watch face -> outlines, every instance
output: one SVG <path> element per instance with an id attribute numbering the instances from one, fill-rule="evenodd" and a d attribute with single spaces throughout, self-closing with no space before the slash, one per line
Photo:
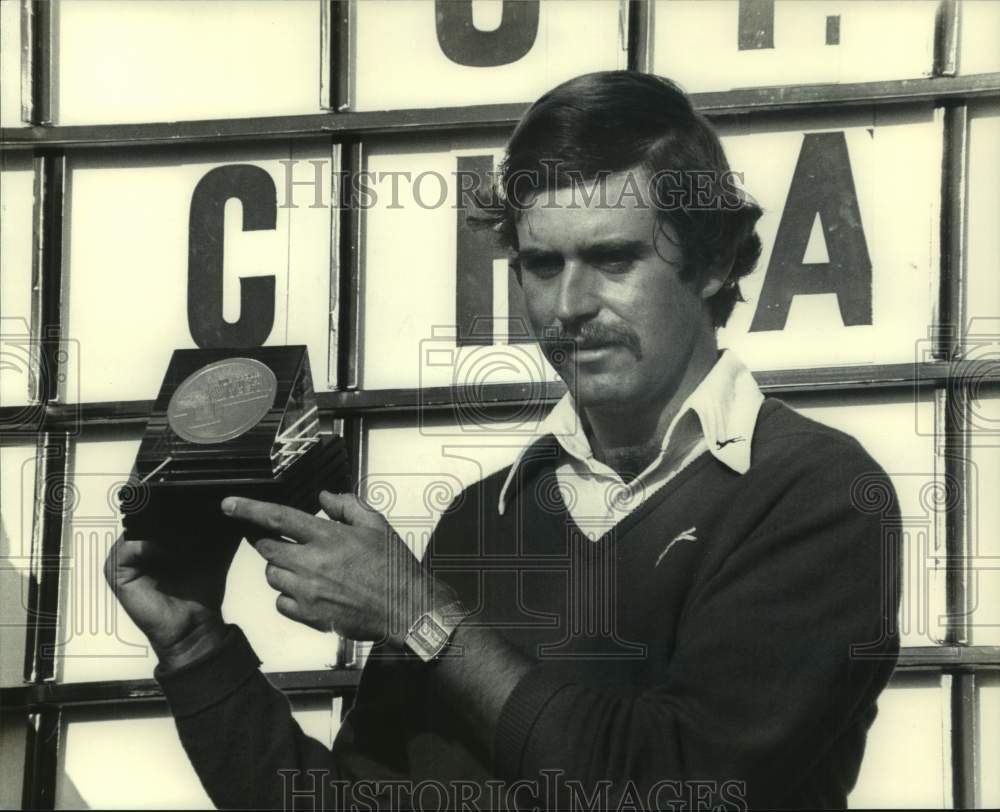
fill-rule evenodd
<path id="1" fill-rule="evenodd" d="M 452 603 L 437 611 L 424 613 L 413 625 L 404 639 L 405 645 L 426 662 L 433 660 L 444 650 L 455 628 L 466 613 L 458 603 Z"/>
<path id="2" fill-rule="evenodd" d="M 418 639 L 422 646 L 426 647 L 433 654 L 437 654 L 440 649 L 444 646 L 448 639 L 448 634 L 445 629 L 435 622 L 433 618 L 428 615 L 424 615 L 419 621 L 413 631 L 414 636 Z"/>

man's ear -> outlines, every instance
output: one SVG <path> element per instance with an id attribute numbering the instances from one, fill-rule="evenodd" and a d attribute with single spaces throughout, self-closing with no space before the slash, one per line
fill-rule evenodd
<path id="1" fill-rule="evenodd" d="M 733 263 L 730 261 L 721 263 L 706 271 L 702 278 L 701 283 L 700 298 L 707 299 L 715 295 L 725 284 L 730 274 Z"/>

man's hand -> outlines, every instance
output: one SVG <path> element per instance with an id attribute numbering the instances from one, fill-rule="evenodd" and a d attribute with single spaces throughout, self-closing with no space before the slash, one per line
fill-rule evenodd
<path id="1" fill-rule="evenodd" d="M 221 610 L 228 570 L 241 539 L 221 535 L 178 548 L 155 541 L 127 541 L 121 536 L 112 548 L 105 563 L 105 577 L 127 613 L 148 638 L 164 669 L 173 670 L 200 658 L 221 644 L 225 631 Z"/>
<path id="2" fill-rule="evenodd" d="M 322 631 L 335 631 L 353 640 L 388 640 L 399 647 L 412 621 L 430 604 L 448 600 L 450 590 L 434 581 L 383 517 L 351 494 L 320 493 L 320 503 L 329 520 L 284 506 L 233 496 L 223 501 L 223 511 L 233 517 L 262 527 L 262 537 L 252 543 L 267 561 L 266 576 L 268 583 L 280 593 L 275 604 L 281 614 Z"/>

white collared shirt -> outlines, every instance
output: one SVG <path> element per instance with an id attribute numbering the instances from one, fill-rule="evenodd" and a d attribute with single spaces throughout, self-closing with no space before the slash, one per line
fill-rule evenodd
<path id="1" fill-rule="evenodd" d="M 764 397 L 750 371 L 730 350 L 724 350 L 708 373 L 683 403 L 667 429 L 658 455 L 635 479 L 626 484 L 615 470 L 595 458 L 571 395 L 567 392 L 541 423 L 539 429 L 541 438 L 552 434 L 564 452 L 555 470 L 560 493 L 572 520 L 595 541 L 657 491 L 706 450 L 735 472 L 742 474 L 749 469 L 753 432 Z M 515 474 L 532 443 L 519 453 L 501 489 L 498 510 L 502 516 L 512 495 L 510 491 Z M 698 438 L 686 454 L 676 448 L 681 434 L 677 429 L 683 419 Z"/>

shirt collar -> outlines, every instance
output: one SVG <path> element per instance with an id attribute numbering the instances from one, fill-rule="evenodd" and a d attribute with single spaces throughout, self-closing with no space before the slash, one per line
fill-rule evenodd
<path id="1" fill-rule="evenodd" d="M 764 397 L 750 371 L 730 349 L 722 351 L 713 367 L 683 403 L 664 436 L 663 449 L 668 449 L 680 418 L 692 410 L 697 416 L 703 438 L 710 453 L 736 473 L 743 474 L 750 468 L 753 431 Z M 529 451 L 541 441 L 554 438 L 565 453 L 585 461 L 594 456 L 571 395 L 568 391 L 556 404 L 539 426 L 539 437 L 520 451 L 513 463 L 500 491 L 498 508 L 500 515 L 504 513 L 514 477 Z"/>

